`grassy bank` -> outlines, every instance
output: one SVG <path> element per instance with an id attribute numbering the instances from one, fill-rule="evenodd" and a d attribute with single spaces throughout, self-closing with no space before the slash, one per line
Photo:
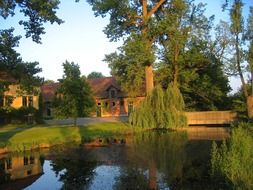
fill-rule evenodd
<path id="1" fill-rule="evenodd" d="M 114 138 L 122 136 L 133 132 L 133 130 L 127 123 L 121 122 L 113 122 L 109 123 L 100 123 L 89 125 L 73 127 L 75 126 L 40 125 L 36 125 L 32 126 L 26 125 L 12 125 L 0 126 L 0 148 L 6 148 L 10 151 L 20 151 L 27 150 L 41 146 L 45 147 L 70 142 L 78 142 L 76 143 L 88 142 L 98 138 Z"/>

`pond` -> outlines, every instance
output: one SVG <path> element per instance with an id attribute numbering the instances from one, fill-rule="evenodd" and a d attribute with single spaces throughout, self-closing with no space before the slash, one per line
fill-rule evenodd
<path id="1" fill-rule="evenodd" d="M 185 132 L 171 132 L 157 131 L 155 132 L 147 132 L 126 137 L 126 144 L 114 144 L 103 147 L 88 147 L 73 145 L 69 145 L 54 147 L 47 150 L 43 150 L 20 153 L 14 153 L 0 156 L 0 189 L 25 189 L 29 190 L 48 189 L 80 189 L 97 190 L 101 189 L 105 190 L 118 189 L 167 189 L 216 189 L 222 187 L 222 184 L 213 183 L 209 176 L 210 166 L 210 151 L 212 144 L 212 138 L 216 140 L 215 136 L 209 137 L 205 134 L 204 139 L 199 135 L 190 135 Z M 219 139 L 224 135 L 219 134 Z M 226 133 L 223 138 L 227 137 Z"/>

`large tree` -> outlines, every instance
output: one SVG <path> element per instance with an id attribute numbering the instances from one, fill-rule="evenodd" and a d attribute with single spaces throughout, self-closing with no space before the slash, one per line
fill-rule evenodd
<path id="1" fill-rule="evenodd" d="M 29 17 L 26 21 L 25 19 L 19 21 L 19 24 L 24 26 L 24 28 L 26 32 L 26 37 L 32 37 L 33 41 L 39 43 L 41 42 L 41 38 L 40 36 L 45 33 L 45 29 L 43 26 L 44 23 L 49 22 L 52 24 L 56 22 L 56 23 L 60 24 L 64 22 L 56 16 L 56 11 L 60 2 L 59 0 L 1 0 L 0 3 L 0 16 L 1 16 L 5 19 L 6 19 L 10 16 L 14 16 L 17 10 L 24 14 L 25 18 Z"/>
<path id="2" fill-rule="evenodd" d="M 145 67 L 142 63 L 146 61 L 144 60 L 150 59 L 150 60 L 154 59 L 152 55 L 144 49 L 145 44 L 141 40 L 139 35 L 133 35 L 127 39 L 124 43 L 124 45 L 120 48 L 118 54 L 117 52 L 106 55 L 105 61 L 109 63 L 109 67 L 111 68 L 111 74 L 116 77 L 117 81 L 119 82 L 122 87 L 124 91 L 128 92 L 128 96 L 134 97 L 142 95 L 145 91 Z"/>
<path id="3" fill-rule="evenodd" d="M 172 0 L 157 16 L 157 20 L 159 20 L 157 29 L 159 32 L 159 42 L 161 45 L 159 51 L 159 56 L 160 60 L 156 68 L 155 76 L 156 81 L 162 85 L 164 89 L 172 82 L 173 86 L 178 86 L 183 94 L 186 104 L 186 109 L 203 110 L 212 110 L 221 108 L 221 103 L 229 92 L 228 81 L 222 70 L 222 67 L 220 62 L 213 53 L 209 50 L 211 42 L 210 32 L 212 28 L 212 23 L 214 16 L 207 18 L 205 15 L 205 5 L 201 3 L 196 4 L 192 1 L 178 0 Z"/>
<path id="4" fill-rule="evenodd" d="M 9 16 L 14 16 L 17 12 L 18 9 L 24 16 L 19 22 L 20 25 L 23 25 L 26 32 L 26 37 L 32 37 L 33 41 L 41 44 L 41 35 L 45 33 L 45 29 L 43 26 L 44 23 L 49 22 L 52 24 L 56 22 L 56 23 L 60 24 L 64 22 L 56 16 L 56 11 L 60 2 L 61 1 L 55 0 L 54 1 L 48 0 L 37 0 L 33 1 L 25 0 L 0 0 L 0 16 L 7 20 Z M 2 75 L 8 73 L 8 76 L 14 80 L 9 80 L 7 84 L 6 81 L 0 81 L 0 97 L 6 89 L 10 83 L 10 81 L 15 81 L 19 83 L 25 90 L 32 91 L 34 85 L 39 85 L 42 79 L 36 76 L 36 74 L 42 71 L 38 66 L 39 62 L 34 62 L 30 63 L 22 61 L 20 54 L 16 52 L 15 47 L 17 47 L 19 43 L 21 36 L 13 36 L 14 29 L 12 27 L 11 29 L 1 30 L 0 33 L 0 70 Z"/>
<path id="5" fill-rule="evenodd" d="M 243 94 L 247 102 L 248 117 L 253 118 L 253 92 L 248 90 L 247 85 L 247 80 L 245 79 L 246 69 L 248 66 L 250 73 L 251 77 L 251 84 L 252 82 L 252 51 L 251 53 L 253 35 L 252 34 L 253 28 L 252 30 L 253 22 L 253 12 L 251 7 L 251 9 L 246 28 L 245 29 L 245 25 L 244 18 L 242 13 L 243 5 L 243 0 L 233 0 L 231 8 L 229 6 L 230 23 L 229 32 L 230 42 L 227 47 L 230 48 L 230 54 L 227 60 L 227 64 L 234 75 L 239 76 L 242 86 Z M 244 45 L 247 40 L 249 44 L 249 48 L 246 51 L 246 57 L 245 54 L 245 45 Z M 224 8 L 228 7 L 227 0 Z"/>
<path id="6" fill-rule="evenodd" d="M 59 80 L 60 84 L 60 85 L 57 91 L 57 97 L 55 103 L 55 112 L 56 116 L 64 118 L 69 117 L 75 118 L 74 119 L 74 125 L 76 125 L 77 117 L 81 117 L 88 116 L 90 112 L 94 105 L 94 101 L 90 87 L 86 80 L 85 80 L 80 76 L 80 72 L 79 67 L 78 65 L 72 62 L 65 61 L 63 64 L 64 72 L 63 78 Z"/>
<path id="7" fill-rule="evenodd" d="M 6 88 L 7 86 L 11 84 L 16 83 L 20 84 L 22 89 L 31 92 L 34 90 L 33 86 L 38 86 L 42 83 L 42 79 L 36 75 L 42 71 L 38 66 L 38 62 L 24 62 L 18 52 L 16 52 L 15 47 L 17 47 L 19 43 L 20 36 L 14 36 L 13 34 L 13 30 L 15 29 L 9 29 L 7 30 L 0 30 L 0 74 L 3 75 L 8 75 L 9 79 L 10 78 L 14 80 L 4 80 L 0 81 Z M 0 90 L 0 94 L 3 93 L 4 89 L 5 88 L 1 88 Z"/>
<path id="8" fill-rule="evenodd" d="M 102 1 L 98 0 L 87 0 L 90 5 L 92 5 L 94 11 L 96 16 L 100 16 L 104 17 L 109 14 L 110 18 L 110 22 L 107 26 L 104 31 L 111 40 L 117 40 L 123 37 L 128 36 L 131 34 L 137 34 L 141 36 L 142 41 L 140 42 L 144 44 L 144 50 L 148 52 L 148 53 L 152 53 L 152 49 L 155 41 L 155 37 L 152 32 L 154 18 L 154 14 L 158 12 L 168 0 L 151 0 L 153 1 L 143 0 L 138 1 L 132 0 L 125 0 L 121 1 L 115 0 L 106 0 Z M 141 63 L 145 66 L 146 90 L 147 94 L 151 92 L 153 88 L 153 63 L 148 59 Z M 138 52 L 135 53 L 138 54 Z"/>
<path id="9" fill-rule="evenodd" d="M 204 50 L 200 51 L 198 47 L 206 48 L 205 45 L 206 41 L 206 37 L 210 35 L 209 33 L 211 26 L 212 17 L 209 19 L 204 16 L 205 5 L 201 3 L 196 6 L 193 1 L 179 0 L 172 0 L 157 16 L 158 24 L 157 31 L 159 34 L 159 43 L 161 44 L 159 54 L 161 62 L 157 67 L 168 67 L 169 71 L 166 77 L 170 77 L 169 81 L 173 83 L 174 86 L 178 86 L 178 84 L 182 83 L 182 79 L 186 74 L 187 70 L 190 68 L 198 69 L 198 67 L 202 66 L 199 60 L 203 59 L 201 53 L 203 54 Z M 191 52 L 191 57 L 187 57 L 188 52 Z M 193 49 L 197 50 L 199 51 L 193 51 Z M 189 74 L 187 79 L 189 81 Z M 188 59 L 192 57 L 192 60 Z"/>
<path id="10" fill-rule="evenodd" d="M 247 32 L 245 36 L 246 38 L 249 42 L 248 50 L 246 53 L 246 59 L 248 63 L 248 70 L 250 74 L 251 80 L 249 81 L 251 88 L 251 89 L 247 98 L 247 104 L 248 114 L 252 119 L 253 117 L 253 7 L 250 7 L 250 14 L 247 21 Z"/>

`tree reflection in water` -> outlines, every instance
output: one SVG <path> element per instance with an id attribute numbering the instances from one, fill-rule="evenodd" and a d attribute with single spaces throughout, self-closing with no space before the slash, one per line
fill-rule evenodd
<path id="1" fill-rule="evenodd" d="M 197 141 L 189 140 L 186 133 L 182 132 L 154 131 L 148 131 L 150 132 L 138 133 L 126 139 L 127 145 L 112 145 L 107 147 L 87 148 L 76 146 L 77 145 L 54 148 L 45 154 L 45 157 L 38 155 L 24 155 L 27 157 L 31 157 L 35 158 L 38 168 L 42 168 L 45 159 L 51 163 L 51 168 L 44 167 L 44 175 L 48 175 L 52 170 L 56 175 L 54 183 L 59 183 L 61 189 L 113 189 L 117 190 L 136 189 L 195 189 L 218 189 L 223 186 L 212 183 L 209 176 L 210 150 L 212 141 Z M 5 172 L 0 168 L 0 180 L 7 177 Z M 24 156 L 20 159 L 24 163 Z"/>
<path id="2" fill-rule="evenodd" d="M 91 182 L 93 177 L 94 171 L 97 165 L 96 159 L 92 156 L 88 150 L 81 148 L 77 148 L 79 149 L 69 149 L 64 151 L 60 150 L 59 150 L 54 153 L 58 156 L 52 159 L 52 163 L 51 165 L 57 176 L 59 175 L 59 181 L 63 182 L 63 185 L 61 189 L 76 189 L 74 190 L 83 189 L 87 189 Z"/>
<path id="3" fill-rule="evenodd" d="M 134 136 L 129 149 L 127 149 L 128 153 L 127 153 L 129 164 L 122 167 L 122 174 L 118 177 L 115 185 L 115 189 L 125 189 L 126 187 L 138 189 L 147 189 L 168 188 L 169 184 L 174 183 L 182 178 L 183 164 L 186 158 L 184 150 L 187 142 L 187 137 L 186 133 L 170 132 L 157 131 L 153 132 L 147 132 Z M 159 176 L 163 176 L 163 180 L 160 182 Z"/>

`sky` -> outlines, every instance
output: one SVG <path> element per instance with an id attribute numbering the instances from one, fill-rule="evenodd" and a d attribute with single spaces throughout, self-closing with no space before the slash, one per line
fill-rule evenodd
<path id="1" fill-rule="evenodd" d="M 123 42 L 110 42 L 109 40 L 103 32 L 104 27 L 109 23 L 108 18 L 95 17 L 93 12 L 88 3 L 84 0 L 83 0 L 76 4 L 74 0 L 61 0 L 61 3 L 57 12 L 58 17 L 65 21 L 62 25 L 54 24 L 45 24 L 46 34 L 41 36 L 42 38 L 42 44 L 37 44 L 30 39 L 32 38 L 25 38 L 23 27 L 18 24 L 18 20 L 23 16 L 17 12 L 14 17 L 9 17 L 5 20 L 0 17 L 0 29 L 6 29 L 11 27 L 15 28 L 14 35 L 22 35 L 19 46 L 16 50 L 20 53 L 23 60 L 26 61 L 38 61 L 43 71 L 39 74 L 46 79 L 57 81 L 57 79 L 62 78 L 63 72 L 62 64 L 65 60 L 72 61 L 79 64 L 81 73 L 86 76 L 93 71 L 101 72 L 106 76 L 110 76 L 110 70 L 106 62 L 103 61 L 105 55 L 114 52 Z M 200 2 L 207 3 L 206 12 L 207 16 L 215 15 L 215 22 L 218 23 L 220 19 L 227 20 L 228 14 L 221 11 L 221 4 L 226 0 L 196 0 L 196 2 Z M 240 86 L 239 79 L 232 79 L 230 84 L 235 91 Z M 253 6 L 253 0 L 244 0 L 245 6 L 244 13 L 246 16 L 249 5 Z"/>

